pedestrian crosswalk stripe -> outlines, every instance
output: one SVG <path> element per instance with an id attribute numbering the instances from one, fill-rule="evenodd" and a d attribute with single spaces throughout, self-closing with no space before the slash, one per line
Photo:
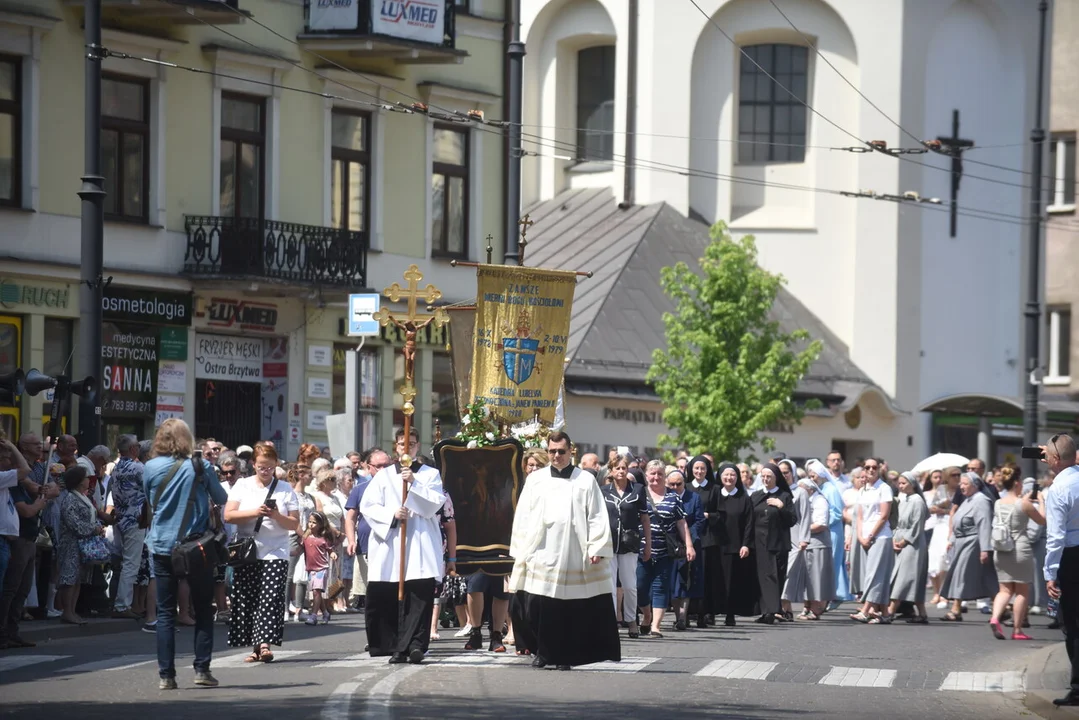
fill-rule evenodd
<path id="1" fill-rule="evenodd" d="M 37 655 L 30 654 L 26 655 L 20 655 L 0 656 L 0 672 L 11 671 L 24 667 L 66 659 L 72 656 L 67 655 Z"/>
<path id="2" fill-rule="evenodd" d="M 734 679 L 765 680 L 768 676 L 778 665 L 774 662 L 766 662 L 742 660 L 716 659 L 694 674 L 698 676 Z"/>
<path id="3" fill-rule="evenodd" d="M 884 688 L 891 687 L 897 675 L 897 670 L 866 668 L 832 667 L 826 676 L 820 680 L 819 684 L 846 687 L 871 687 Z"/>
<path id="4" fill-rule="evenodd" d="M 314 668 L 355 668 L 387 664 L 388 660 L 384 657 L 372 657 L 367 653 L 361 653 L 348 656 L 339 660 L 323 662 L 315 665 Z"/>
<path id="5" fill-rule="evenodd" d="M 428 658 L 428 662 L 444 667 L 501 667 L 522 666 L 530 664 L 532 659 L 528 657 L 505 654 L 471 652 L 446 656 Z M 639 657 L 631 656 L 622 658 L 619 663 L 607 661 L 578 666 L 574 669 L 582 671 L 628 674 L 640 672 L 661 659 L 657 657 Z"/>
<path id="6" fill-rule="evenodd" d="M 156 659 L 156 655 L 123 655 L 103 659 L 79 665 L 57 669 L 55 673 L 73 674 L 86 672 L 123 670 L 150 663 Z"/>
<path id="7" fill-rule="evenodd" d="M 252 653 L 248 652 L 243 652 L 223 657 L 220 659 L 213 659 L 212 664 L 213 669 L 223 668 L 242 667 L 259 664 L 261 663 L 244 663 L 244 659 Z M 310 650 L 286 650 L 274 649 L 272 651 L 276 661 L 309 654 Z"/>
<path id="8" fill-rule="evenodd" d="M 639 672 L 661 659 L 657 657 L 623 657 L 620 662 L 605 661 L 601 662 L 577 667 L 575 670 L 601 672 L 626 673 L 626 674 Z"/>
<path id="9" fill-rule="evenodd" d="M 1007 671 L 1003 672 L 949 672 L 939 689 L 943 691 L 998 692 L 1006 693 L 1013 692 L 1022 692 L 1026 689 L 1022 672 Z"/>

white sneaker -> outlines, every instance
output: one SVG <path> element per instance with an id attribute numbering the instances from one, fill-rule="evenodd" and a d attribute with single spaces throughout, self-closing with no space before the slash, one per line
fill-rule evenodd
<path id="1" fill-rule="evenodd" d="M 937 603 L 936 608 L 939 609 L 943 609 L 947 608 L 949 604 L 947 600 L 942 600 L 941 602 Z"/>
<path id="2" fill-rule="evenodd" d="M 466 623 L 455 635 L 456 638 L 462 638 L 466 637 L 470 635 L 473 629 L 470 623 Z"/>
<path id="3" fill-rule="evenodd" d="M 1034 615 L 1039 615 L 1039 616 L 1043 614 L 1043 610 L 1040 606 L 1034 605 L 1029 609 L 1029 614 Z"/>
<path id="4" fill-rule="evenodd" d="M 50 619 L 55 619 L 61 617 L 64 613 L 62 611 L 54 609 L 48 609 L 47 612 L 47 617 Z"/>

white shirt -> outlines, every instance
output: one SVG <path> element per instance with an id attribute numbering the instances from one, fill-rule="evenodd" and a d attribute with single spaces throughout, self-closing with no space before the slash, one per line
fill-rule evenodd
<path id="1" fill-rule="evenodd" d="M 257 518 L 239 522 L 235 525 L 238 537 L 255 537 L 258 558 L 272 560 L 289 560 L 289 532 L 269 517 L 264 517 L 258 533 L 254 532 Z M 263 486 L 256 476 L 238 479 L 228 492 L 228 502 L 238 502 L 240 511 L 255 510 L 265 503 L 269 486 Z M 290 485 L 284 481 L 278 481 L 271 497 L 276 501 L 278 511 L 284 516 L 298 510 L 298 499 Z"/>
<path id="2" fill-rule="evenodd" d="M 444 574 L 442 539 L 437 514 L 446 500 L 439 471 L 425 465 L 413 472 L 413 481 L 403 506 L 410 512 L 406 523 L 405 564 L 405 581 L 429 578 L 442 578 Z M 360 513 L 368 522 L 372 529 L 368 549 L 368 582 L 399 582 L 400 523 L 395 522 L 394 515 L 401 506 L 401 476 L 394 464 L 377 472 L 364 492 L 359 507 Z"/>
<path id="3" fill-rule="evenodd" d="M 825 497 L 817 491 L 810 497 L 811 519 L 811 525 L 824 526 L 828 526 L 830 507 Z"/>
<path id="4" fill-rule="evenodd" d="M 881 479 L 871 486 L 866 486 L 860 491 L 858 499 L 862 522 L 861 539 L 867 539 L 880 517 L 880 505 L 885 502 L 890 503 L 893 498 L 893 493 L 887 482 Z M 876 537 L 881 538 L 892 538 L 890 522 L 886 518 L 884 523 Z"/>
<path id="5" fill-rule="evenodd" d="M 1046 523 L 1046 555 L 1044 563 L 1044 576 L 1046 580 L 1056 580 L 1064 548 L 1079 545 L 1079 467 L 1073 465 L 1056 475 L 1052 484 L 1045 494 L 1044 500 Z"/>
<path id="6" fill-rule="evenodd" d="M 18 473 L 16 469 L 4 471 L 0 471 L 0 536 L 18 537 L 20 530 L 20 524 L 18 514 L 10 494 L 10 489 L 18 484 Z"/>

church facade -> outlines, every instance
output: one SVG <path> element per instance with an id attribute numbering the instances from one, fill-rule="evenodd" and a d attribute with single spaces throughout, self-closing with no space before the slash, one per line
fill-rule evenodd
<path id="1" fill-rule="evenodd" d="M 898 467 L 934 450 L 949 449 L 999 461 L 1021 442 L 1007 410 L 1022 399 L 1024 266 L 1030 159 L 1038 43 L 1037 4 L 984 0 L 899 0 L 882 4 L 853 0 L 663 0 L 522 0 L 522 39 L 525 43 L 523 206 L 537 206 L 571 190 L 606 188 L 638 206 L 660 203 L 706 226 L 723 219 L 735 235 L 754 234 L 764 268 L 784 275 L 790 293 L 826 331 L 874 397 L 834 414 L 828 427 L 776 436 L 781 444 L 820 454 L 849 438 L 858 455 L 883 454 Z M 873 436 L 855 440 L 849 411 L 855 408 Z M 635 107 L 636 133 L 626 133 L 629 106 Z M 940 139 L 943 153 L 928 152 L 922 142 Z M 627 155 L 636 156 L 636 169 L 626 184 Z M 630 10 L 637 7 L 636 38 L 631 38 Z M 629 46 L 638 47 L 636 68 L 631 67 Z M 962 149 L 962 163 L 945 153 Z M 566 399 L 571 423 L 574 399 Z"/>

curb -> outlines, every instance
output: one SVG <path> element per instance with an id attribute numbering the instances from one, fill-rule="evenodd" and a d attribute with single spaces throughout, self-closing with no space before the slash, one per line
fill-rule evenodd
<path id="1" fill-rule="evenodd" d="M 1060 708 L 1054 705 L 1052 700 L 1066 694 L 1070 665 L 1064 643 L 1056 643 L 1029 654 L 1024 669 L 1026 689 L 1023 701 L 1024 706 L 1032 713 L 1040 717 L 1054 720 L 1073 717 L 1079 718 L 1079 708 Z"/>
<path id="2" fill-rule="evenodd" d="M 141 629 L 141 622 L 134 620 L 105 618 L 103 619 L 89 619 L 86 625 L 70 625 L 54 620 L 25 622 L 20 625 L 20 635 L 27 640 L 40 644 L 53 641 L 137 631 Z"/>

